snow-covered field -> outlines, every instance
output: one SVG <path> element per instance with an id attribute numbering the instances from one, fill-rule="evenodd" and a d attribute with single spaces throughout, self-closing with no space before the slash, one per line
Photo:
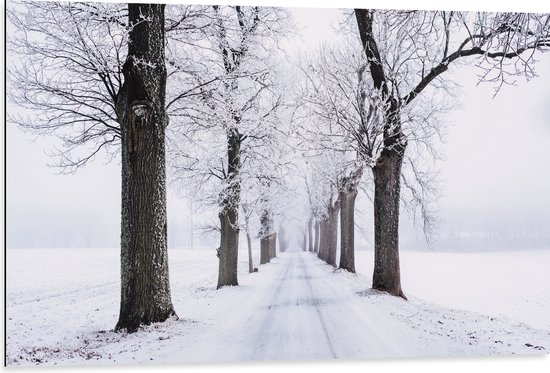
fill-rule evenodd
<path id="1" fill-rule="evenodd" d="M 119 262 L 117 249 L 23 249 L 7 251 L 7 365 L 114 364 L 174 362 L 218 362 L 264 360 L 360 359 L 380 357 L 430 357 L 549 353 L 550 347 L 550 271 L 550 250 L 469 254 L 410 252 L 402 252 L 402 282 L 409 302 L 369 290 L 372 271 L 372 251 L 357 251 L 357 275 L 334 270 L 309 253 L 295 252 L 284 253 L 267 265 L 261 265 L 258 273 L 248 275 L 245 252 L 240 253 L 240 286 L 216 290 L 217 261 L 214 250 L 170 250 L 170 263 L 172 296 L 179 319 L 149 326 L 134 334 L 112 333 L 118 314 L 119 288 Z"/>

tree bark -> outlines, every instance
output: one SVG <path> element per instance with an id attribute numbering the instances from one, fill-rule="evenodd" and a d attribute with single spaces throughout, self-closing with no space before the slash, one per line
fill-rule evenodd
<path id="1" fill-rule="evenodd" d="M 278 239 L 279 237 L 279 251 L 281 252 L 285 252 L 286 250 L 286 240 L 285 231 L 283 227 L 280 227 L 279 232 Z"/>
<path id="2" fill-rule="evenodd" d="M 252 246 L 250 234 L 247 230 L 246 234 L 247 242 L 248 253 L 249 273 L 253 273 L 254 271 L 253 259 L 252 252 Z"/>
<path id="3" fill-rule="evenodd" d="M 222 210 L 219 215 L 221 231 L 219 257 L 218 289 L 224 286 L 238 286 L 238 281 L 237 275 L 238 257 L 239 233 L 238 222 L 238 208 L 240 200 L 240 186 L 239 175 L 241 163 L 240 156 L 240 135 L 236 129 L 230 129 L 228 132 L 228 148 L 227 152 L 228 158 L 228 181 L 224 193 L 222 205 Z"/>
<path id="4" fill-rule="evenodd" d="M 328 217 L 322 220 L 320 224 L 320 237 L 319 254 L 319 258 L 322 260 L 326 262 L 328 258 L 328 245 L 329 239 L 328 235 L 329 231 L 328 222 L 329 221 Z"/>
<path id="5" fill-rule="evenodd" d="M 375 261 L 373 277 L 373 288 L 397 296 L 406 298 L 401 288 L 400 277 L 398 232 L 399 218 L 400 184 L 401 168 L 406 145 L 406 138 L 402 132 L 400 113 L 400 100 L 394 96 L 388 85 L 388 79 L 385 74 L 384 66 L 373 30 L 373 11 L 362 9 L 355 9 L 355 13 L 359 32 L 365 55 L 369 64 L 371 76 L 374 86 L 380 92 L 384 102 L 385 119 L 384 128 L 384 147 L 373 169 L 375 185 L 374 212 L 375 236 Z"/>
<path id="6" fill-rule="evenodd" d="M 317 255 L 319 259 L 323 260 L 322 256 L 323 256 L 324 233 L 324 220 L 320 220 L 318 224 L 319 226 L 319 233 L 318 246 L 318 250 Z"/>
<path id="7" fill-rule="evenodd" d="M 314 239 L 314 253 L 318 254 L 319 253 L 320 235 L 320 222 L 316 220 L 315 222 L 314 229 L 315 236 Z"/>
<path id="8" fill-rule="evenodd" d="M 245 227 L 247 243 L 248 258 L 249 268 L 249 273 L 253 273 L 254 271 L 253 259 L 252 252 L 252 245 L 250 233 L 250 226 L 249 221 L 250 217 L 247 205 L 243 204 L 242 208 L 243 208 L 244 217 L 245 221 Z"/>
<path id="9" fill-rule="evenodd" d="M 309 217 L 311 218 L 308 221 L 307 227 L 308 233 L 308 249 L 306 249 L 310 252 L 313 252 L 314 250 L 313 235 L 313 217 Z"/>
<path id="10" fill-rule="evenodd" d="M 268 236 L 261 238 L 260 245 L 260 264 L 265 264 L 270 262 L 270 256 L 271 236 Z"/>
<path id="11" fill-rule="evenodd" d="M 399 237 L 398 233 L 399 223 L 400 183 L 401 169 L 405 147 L 396 145 L 394 147 L 384 149 L 373 170 L 375 187 L 374 206 L 375 259 L 373 278 L 373 289 L 387 292 L 393 295 L 402 297 L 406 299 L 401 287 L 400 278 L 399 247 Z"/>
<path id="12" fill-rule="evenodd" d="M 142 325 L 164 321 L 175 314 L 171 299 L 168 264 L 167 243 L 166 189 L 165 166 L 165 127 L 167 123 L 165 108 L 166 70 L 164 56 L 164 5 L 150 4 L 128 4 L 129 22 L 134 26 L 130 31 L 128 56 L 123 68 L 124 82 L 116 101 L 117 116 L 121 125 L 122 160 L 121 217 L 121 298 L 119 319 L 115 327 L 115 331 L 126 330 L 133 333 Z"/>
<path id="13" fill-rule="evenodd" d="M 270 259 L 275 258 L 277 255 L 276 256 L 277 237 L 277 235 L 274 231 L 270 236 L 269 243 L 269 251 Z"/>
<path id="14" fill-rule="evenodd" d="M 330 239 L 330 221 L 328 217 L 323 221 L 322 248 L 322 257 L 323 261 L 327 262 L 328 260 L 328 255 Z"/>
<path id="15" fill-rule="evenodd" d="M 337 246 L 338 240 L 338 220 L 340 205 L 339 198 L 329 208 L 328 231 L 327 259 L 327 263 L 332 266 L 336 267 Z"/>
<path id="16" fill-rule="evenodd" d="M 274 237 L 273 238 L 272 228 L 273 224 L 268 210 L 264 210 L 260 217 L 261 228 L 260 229 L 260 264 L 264 264 L 269 263 L 273 253 Z"/>
<path id="17" fill-rule="evenodd" d="M 354 244 L 355 222 L 354 224 L 355 203 L 358 192 L 356 188 L 346 189 L 340 192 L 340 209 L 341 219 L 340 217 L 341 234 L 340 257 L 339 268 L 355 273 Z"/>

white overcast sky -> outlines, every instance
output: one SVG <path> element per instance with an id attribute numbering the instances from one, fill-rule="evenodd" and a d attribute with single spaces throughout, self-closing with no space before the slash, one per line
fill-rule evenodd
<path id="1" fill-rule="evenodd" d="M 486 218 L 506 216 L 513 220 L 519 216 L 537 216 L 537 225 L 550 217 L 550 110 L 550 54 L 541 59 L 536 68 L 540 77 L 529 82 L 519 80 L 516 87 L 504 87 L 494 100 L 492 87 L 487 85 L 477 86 L 474 72 L 467 68 L 458 75 L 463 88 L 460 98 L 463 107 L 452 112 L 447 119 L 451 125 L 444 150 L 446 159 L 439 164 L 444 181 L 442 188 L 441 214 L 445 221 L 454 221 L 454 213 L 461 216 L 481 212 Z M 8 247 L 118 247 L 120 227 L 120 167 L 118 159 L 106 165 L 100 158 L 74 175 L 57 175 L 56 170 L 46 166 L 51 160 L 44 154 L 53 143 L 51 139 L 34 139 L 8 123 L 6 131 L 7 139 L 7 221 Z M 319 40 L 334 38 L 330 24 L 338 21 L 338 11 L 333 9 L 326 10 L 298 9 L 292 12 L 302 33 L 302 41 L 295 41 L 293 50 L 305 45 L 317 46 Z M 169 246 L 187 245 L 190 222 L 187 217 L 187 204 L 169 191 Z M 467 8 L 468 2 L 453 2 L 444 5 L 463 9 L 477 9 L 485 3 L 478 3 Z M 431 2 L 407 2 L 408 8 L 415 4 L 425 9 L 438 8 Z M 317 3 L 324 6 L 335 6 L 334 0 Z M 339 7 L 351 2 L 338 2 Z M 8 104 L 8 111 L 17 109 Z M 273 4 L 278 2 L 264 2 L 259 4 Z M 255 4 L 253 0 L 242 4 Z M 292 4 L 304 5 L 303 1 Z M 516 6 L 506 3 L 501 6 Z M 385 2 L 389 7 L 393 2 Z"/>

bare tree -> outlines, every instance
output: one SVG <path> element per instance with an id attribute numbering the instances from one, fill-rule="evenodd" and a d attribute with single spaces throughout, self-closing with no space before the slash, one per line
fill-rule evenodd
<path id="1" fill-rule="evenodd" d="M 277 235 L 274 229 L 274 220 L 271 211 L 265 208 L 262 212 L 260 219 L 261 224 L 261 228 L 259 232 L 260 242 L 260 264 L 264 264 L 269 263 L 272 258 L 275 257 L 274 253 L 276 249 Z"/>
<path id="2" fill-rule="evenodd" d="M 249 273 L 254 273 L 254 267 L 252 249 L 252 242 L 250 230 L 250 218 L 252 211 L 245 202 L 241 206 L 243 211 L 244 219 L 244 226 L 246 235 L 247 243 L 248 263 L 249 269 Z"/>
<path id="3" fill-rule="evenodd" d="M 375 189 L 374 203 L 375 219 L 375 264 L 373 278 L 373 288 L 398 296 L 405 297 L 401 287 L 400 275 L 398 233 L 402 167 L 408 142 L 415 132 L 407 132 L 403 126 L 405 109 L 411 110 L 426 92 L 446 90 L 452 82 L 444 80 L 445 72 L 462 61 L 476 62 L 482 72 L 481 80 L 495 82 L 498 89 L 516 75 L 534 77 L 533 65 L 536 52 L 546 51 L 550 45 L 550 18 L 546 15 L 514 13 L 475 13 L 408 11 L 390 11 L 355 9 L 358 30 L 372 83 L 381 100 L 384 113 L 383 138 L 383 147 L 373 169 Z"/>
<path id="4" fill-rule="evenodd" d="M 315 221 L 314 230 L 314 253 L 319 253 L 320 239 L 320 223 L 319 221 Z"/>
<path id="5" fill-rule="evenodd" d="M 221 228 L 220 259 L 219 264 L 218 287 L 229 285 L 238 285 L 237 272 L 238 242 L 238 206 L 240 202 L 241 187 L 240 183 L 241 161 L 241 143 L 248 137 L 241 132 L 240 126 L 242 118 L 242 111 L 246 110 L 247 103 L 244 107 L 239 107 L 233 103 L 231 98 L 239 88 L 237 79 L 233 79 L 225 83 L 225 97 L 231 121 L 227 124 L 227 168 L 225 188 L 221 200 L 222 209 L 219 215 Z M 224 20 L 221 9 L 215 5 L 214 9 L 218 12 L 218 30 L 219 40 L 218 45 L 222 58 L 225 73 L 229 76 L 238 72 L 245 58 L 249 58 L 250 48 L 254 48 L 253 44 L 261 27 L 270 25 L 263 25 L 265 14 L 265 10 L 259 7 L 245 8 L 237 6 L 228 10 L 234 14 L 229 16 L 228 20 Z M 236 17 L 238 28 L 231 30 L 231 22 Z M 236 32 L 236 36 L 228 35 L 231 31 Z M 258 93 L 264 89 L 260 88 Z"/>
<path id="6" fill-rule="evenodd" d="M 279 244 L 279 250 L 281 253 L 286 251 L 288 246 L 288 239 L 286 235 L 286 232 L 284 223 L 280 223 L 278 232 Z M 276 250 L 273 250 L 273 252 L 270 256 L 275 257 L 276 255 Z"/>
<path id="7" fill-rule="evenodd" d="M 314 251 L 313 230 L 313 227 L 314 221 L 312 216 L 310 214 L 310 216 L 307 223 L 307 247 L 307 251 L 312 252 Z"/>
<path id="8" fill-rule="evenodd" d="M 202 76 L 207 76 L 212 85 L 200 90 L 200 100 L 192 106 L 180 109 L 178 125 L 171 129 L 176 132 L 192 144 L 189 148 L 183 149 L 174 141 L 173 179 L 190 183 L 194 190 L 199 191 L 206 204 L 219 206 L 220 210 L 218 216 L 220 227 L 218 287 L 238 285 L 237 270 L 239 231 L 242 224 L 239 213 L 243 190 L 243 180 L 258 176 L 247 174 L 246 163 L 263 154 L 258 149 L 271 141 L 268 129 L 280 103 L 276 91 L 272 64 L 274 41 L 279 37 L 287 14 L 276 8 L 213 6 L 213 25 L 209 32 L 209 41 L 204 47 Z M 254 210 L 251 203 L 247 207 Z"/>
<path id="9" fill-rule="evenodd" d="M 164 320 L 175 313 L 172 306 L 168 274 L 165 169 L 165 129 L 168 122 L 166 99 L 167 71 L 165 63 L 165 31 L 179 30 L 181 35 L 195 28 L 187 22 L 190 12 L 175 12 L 165 20 L 165 7 L 159 5 L 47 2 L 24 1 L 10 7 L 8 14 L 15 31 L 9 41 L 9 50 L 17 57 L 8 70 L 11 101 L 28 110 L 28 117 L 11 116 L 10 120 L 31 133 L 42 135 L 56 135 L 61 141 L 61 148 L 52 152 L 63 172 L 74 172 L 104 150 L 111 158 L 122 149 L 121 305 L 116 330 L 134 331 L 142 324 Z M 180 84 L 178 93 L 168 99 L 173 102 L 192 94 L 195 88 Z M 173 76 L 181 76 L 186 73 L 175 68 L 170 70 Z"/>

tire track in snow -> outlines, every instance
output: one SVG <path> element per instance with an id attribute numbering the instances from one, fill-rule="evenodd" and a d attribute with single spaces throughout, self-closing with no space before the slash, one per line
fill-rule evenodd
<path id="1" fill-rule="evenodd" d="M 302 252 L 287 252 L 282 258 L 283 268 L 265 290 L 275 289 L 266 297 L 255 313 L 239 328 L 234 328 L 233 333 L 242 335 L 237 341 L 244 347 L 243 360 L 282 360 L 325 359 L 369 357 L 400 356 L 384 335 L 384 327 L 380 327 L 367 310 L 356 305 L 360 298 L 331 271 L 311 254 Z M 243 340 L 247 332 L 251 336 Z"/>
<path id="2" fill-rule="evenodd" d="M 258 312 L 251 316 L 247 322 L 254 331 L 252 340 L 251 353 L 242 358 L 254 360 L 270 360 L 279 359 L 283 356 L 289 359 L 298 359 L 309 358 L 313 355 L 322 358 L 337 358 L 334 349 L 322 310 L 324 306 L 322 300 L 316 297 L 311 281 L 312 277 L 307 269 L 302 253 L 296 252 L 289 252 L 282 257 L 284 267 L 273 285 L 274 291 L 270 296 L 266 297 Z"/>
<path id="3" fill-rule="evenodd" d="M 256 342 L 252 347 L 252 352 L 249 358 L 253 360 L 258 360 L 261 356 L 265 354 L 266 347 L 266 333 L 265 331 L 269 329 L 273 322 L 273 318 L 271 314 L 277 306 L 277 301 L 282 291 L 284 284 L 284 280 L 288 275 L 290 271 L 290 265 L 285 260 L 285 266 L 281 273 L 277 278 L 277 284 L 273 292 L 274 293 L 267 298 L 266 306 L 259 313 L 265 313 L 265 316 L 261 318 L 259 325 L 255 325 L 254 341 Z M 257 314 L 253 314 L 248 318 L 247 323 L 258 324 L 258 320 L 254 320 L 257 318 Z"/>
<path id="4" fill-rule="evenodd" d="M 319 301 L 317 302 L 313 302 L 314 307 L 321 324 L 323 332 L 326 338 L 327 344 L 329 348 L 332 358 L 337 358 L 332 342 L 327 329 L 327 325 L 324 319 L 319 306 L 322 303 Z M 306 265 L 304 261 L 303 255 L 299 255 L 301 267 L 303 268 L 304 274 L 304 279 L 309 289 L 311 294 L 315 294 L 311 281 L 311 277 L 309 276 L 309 272 Z"/>

